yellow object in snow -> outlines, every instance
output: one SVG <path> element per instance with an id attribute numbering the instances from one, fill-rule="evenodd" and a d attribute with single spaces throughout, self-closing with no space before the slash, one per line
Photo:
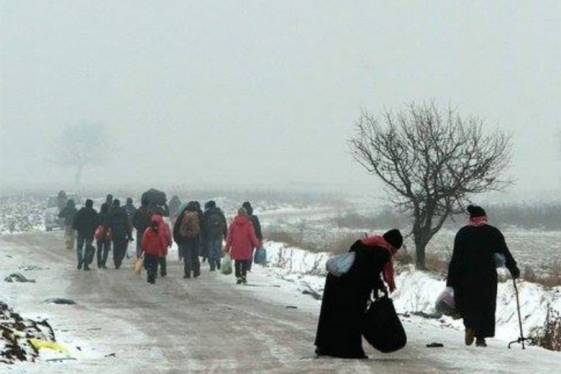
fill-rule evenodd
<path id="1" fill-rule="evenodd" d="M 142 270 L 144 263 L 144 258 L 142 257 L 139 258 L 138 257 L 134 265 L 134 269 L 135 273 L 140 274 Z"/>
<path id="2" fill-rule="evenodd" d="M 33 347 L 38 351 L 42 349 L 47 349 L 55 351 L 64 354 L 68 355 L 71 353 L 61 344 L 56 342 L 46 341 L 38 339 L 30 339 L 30 342 Z"/>

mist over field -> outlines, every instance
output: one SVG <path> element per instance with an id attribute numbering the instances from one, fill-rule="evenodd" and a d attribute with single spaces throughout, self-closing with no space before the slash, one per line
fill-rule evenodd
<path id="1" fill-rule="evenodd" d="M 103 157 L 84 168 L 80 189 L 171 187 L 240 189 L 263 188 L 370 192 L 383 197 L 380 183 L 357 166 L 350 157 L 347 141 L 353 134 L 353 125 L 363 109 L 379 115 L 382 109 L 394 109 L 412 101 L 430 101 L 481 117 L 489 131 L 499 128 L 513 135 L 513 160 L 506 173 L 517 181 L 504 196 L 513 201 L 557 196 L 560 185 L 559 99 L 561 95 L 561 46 L 558 36 L 561 8 L 559 2 L 472 2 L 463 4 L 412 2 L 376 2 L 286 1 L 282 2 L 114 1 L 3 1 L 0 6 L 0 187 L 2 191 L 75 189 L 75 168 L 57 161 L 65 128 L 90 123 L 104 133 Z"/>

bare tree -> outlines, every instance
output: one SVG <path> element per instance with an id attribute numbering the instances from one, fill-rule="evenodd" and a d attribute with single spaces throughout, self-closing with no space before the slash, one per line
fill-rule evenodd
<path id="1" fill-rule="evenodd" d="M 67 126 L 56 140 L 53 148 L 54 162 L 64 167 L 70 167 L 75 168 L 75 175 L 74 180 L 76 187 L 80 186 L 84 169 L 89 166 L 104 160 L 107 154 L 108 146 L 104 127 L 98 124 L 90 123 L 82 123 L 77 125 Z"/>
<path id="2" fill-rule="evenodd" d="M 351 151 L 356 161 L 368 171 L 381 179 L 390 193 L 392 203 L 402 211 L 410 213 L 413 219 L 412 232 L 416 249 L 416 268 L 425 269 L 425 251 L 428 243 L 441 228 L 449 216 L 461 212 L 470 195 L 504 189 L 511 181 L 498 179 L 510 162 L 510 136 L 498 131 L 488 135 L 483 134 L 483 121 L 475 117 L 462 118 L 456 111 L 449 108 L 443 113 L 434 104 L 412 105 L 395 114 L 389 111 L 384 112 L 381 123 L 367 112 L 363 112 L 356 124 L 356 133 L 350 140 Z"/>

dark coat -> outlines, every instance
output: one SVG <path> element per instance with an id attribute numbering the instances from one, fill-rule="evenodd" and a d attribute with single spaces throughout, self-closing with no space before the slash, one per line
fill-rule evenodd
<path id="1" fill-rule="evenodd" d="M 497 274 L 494 253 L 504 254 L 506 261 L 506 266 L 512 274 L 519 274 L 516 263 L 507 246 L 503 234 L 496 228 L 487 224 L 481 226 L 465 226 L 456 234 L 453 253 L 449 267 L 447 285 L 453 287 L 456 307 L 463 318 L 465 327 L 474 329 L 476 337 L 493 337 L 495 333 L 495 317 L 497 290 Z"/>
<path id="2" fill-rule="evenodd" d="M 95 232 L 97 228 L 100 223 L 99 215 L 93 208 L 83 207 L 76 214 L 74 218 L 73 224 L 73 228 L 78 231 L 79 236 L 83 237 L 87 239 L 93 239 Z"/>
<path id="3" fill-rule="evenodd" d="M 73 224 L 74 218 L 77 212 L 77 210 L 74 206 L 66 205 L 59 214 L 59 218 L 64 218 L 64 222 L 65 226 L 70 226 Z"/>
<path id="4" fill-rule="evenodd" d="M 133 218 L 133 225 L 137 232 L 142 235 L 150 225 L 151 221 L 151 217 L 152 215 L 148 209 L 148 208 L 142 206 L 137 210 L 135 212 Z"/>
<path id="5" fill-rule="evenodd" d="M 362 322 L 372 291 L 383 288 L 383 283 L 380 276 L 384 266 L 390 259 L 390 254 L 386 249 L 379 247 L 368 247 L 358 240 L 349 250 L 356 252 L 355 260 L 349 272 L 340 277 L 336 277 L 330 274 L 327 275 L 315 342 L 319 354 L 345 358 L 364 358 L 365 356 L 362 346 Z"/>
<path id="6" fill-rule="evenodd" d="M 228 225 L 224 214 L 220 208 L 216 207 L 205 210 L 203 217 L 203 221 L 205 240 L 214 240 L 222 238 L 226 238 L 228 233 Z"/>
<path id="7" fill-rule="evenodd" d="M 120 241 L 131 238 L 132 229 L 129 223 L 128 215 L 122 206 L 118 208 L 113 208 L 109 216 L 109 226 L 111 230 L 111 236 L 114 241 Z"/>
<path id="8" fill-rule="evenodd" d="M 251 214 L 250 217 L 252 223 L 255 231 L 255 233 L 260 242 L 261 240 L 262 242 L 263 238 L 262 230 L 259 218 L 255 215 Z"/>

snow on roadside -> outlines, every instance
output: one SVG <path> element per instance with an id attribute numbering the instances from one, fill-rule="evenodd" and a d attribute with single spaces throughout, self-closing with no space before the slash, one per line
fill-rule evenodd
<path id="1" fill-rule="evenodd" d="M 71 372 L 98 373 L 102 371 L 106 373 L 134 372 L 136 367 L 142 366 L 142 357 L 147 352 L 135 352 L 128 349 L 132 345 L 147 345 L 148 339 L 134 325 L 114 316 L 117 311 L 94 309 L 76 299 L 77 305 L 61 305 L 46 303 L 45 300 L 52 298 L 69 297 L 66 290 L 72 287 L 72 275 L 67 263 L 41 262 L 43 257 L 33 257 L 33 248 L 26 248 L 3 241 L 0 236 L 0 248 L 5 255 L 0 265 L 0 300 L 7 304 L 24 318 L 37 321 L 47 320 L 54 332 L 56 341 L 67 350 L 67 354 L 55 352 L 47 349 L 41 350 L 36 362 L 23 362 L 6 366 L 9 371 L 30 373 L 62 373 Z M 28 278 L 37 281 L 33 283 L 5 282 L 4 278 L 15 271 L 20 271 Z"/>
<path id="2" fill-rule="evenodd" d="M 312 296 L 314 292 L 318 295 L 322 295 L 325 279 L 325 264 L 330 256 L 326 253 L 314 253 L 301 249 L 288 246 L 282 243 L 268 241 L 266 244 L 268 260 L 267 272 L 275 277 L 292 282 L 300 293 L 305 292 Z M 431 316 L 435 314 L 434 304 L 436 298 L 445 287 L 445 279 L 440 276 L 426 272 L 416 271 L 413 266 L 398 267 L 397 289 L 392 295 L 397 311 L 404 314 L 423 312 Z M 544 325 L 548 308 L 561 312 L 561 286 L 546 290 L 542 285 L 521 281 L 518 285 L 525 336 L 538 332 Z M 498 285 L 497 309 L 496 318 L 496 338 L 507 341 L 515 340 L 519 335 L 519 331 L 513 282 L 504 282 Z M 462 321 L 444 316 L 431 321 L 435 323 L 448 326 L 463 331 Z"/>

